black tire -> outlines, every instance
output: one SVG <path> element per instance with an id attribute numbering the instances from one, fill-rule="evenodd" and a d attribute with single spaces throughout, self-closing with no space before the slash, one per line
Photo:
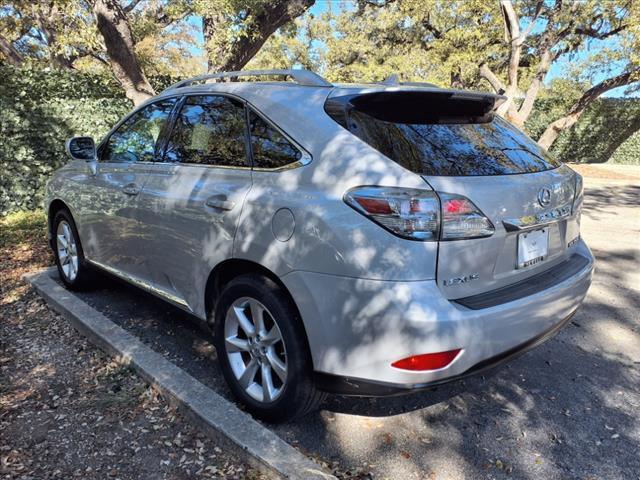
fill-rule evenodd
<path id="1" fill-rule="evenodd" d="M 248 274 L 235 278 L 222 291 L 217 302 L 214 315 L 214 341 L 220 366 L 226 381 L 234 395 L 245 406 L 247 411 L 264 421 L 276 423 L 297 418 L 317 409 L 326 395 L 317 389 L 312 379 L 312 362 L 301 320 L 295 307 L 286 293 L 272 280 L 262 275 Z M 269 402 L 259 401 L 248 394 L 240 384 L 232 368 L 225 345 L 225 325 L 227 314 L 232 305 L 244 297 L 255 299 L 268 309 L 268 318 L 272 317 L 279 329 L 286 354 L 286 364 L 287 368 L 286 381 L 281 384 L 282 389 L 276 399 Z"/>
<path id="2" fill-rule="evenodd" d="M 91 288 L 93 283 L 92 272 L 85 259 L 79 235 L 74 221 L 69 211 L 65 209 L 61 209 L 55 213 L 52 224 L 52 246 L 56 264 L 60 278 L 66 287 L 72 290 L 85 290 Z M 57 243 L 57 234 L 59 226 L 62 222 L 66 222 L 75 241 L 75 251 L 77 255 L 77 272 L 72 276 L 68 275 L 63 268 Z"/>

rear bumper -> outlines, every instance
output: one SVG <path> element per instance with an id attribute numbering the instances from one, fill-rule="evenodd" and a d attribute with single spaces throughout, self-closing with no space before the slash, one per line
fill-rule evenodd
<path id="1" fill-rule="evenodd" d="M 434 281 L 395 282 L 359 279 L 306 272 L 291 272 L 281 278 L 297 303 L 306 329 L 315 369 L 322 387 L 336 392 L 360 395 L 387 395 L 399 391 L 424 388 L 468 375 L 506 360 L 540 343 L 558 331 L 583 300 L 591 283 L 593 268 L 593 256 L 582 240 L 575 251 L 587 260 L 579 270 L 555 283 L 524 297 L 486 308 L 472 309 L 443 297 Z M 453 363 L 439 370 L 423 372 L 400 370 L 390 365 L 397 360 L 416 354 L 453 350 L 463 349 Z"/>
<path id="2" fill-rule="evenodd" d="M 401 395 L 432 388 L 444 384 L 456 381 L 488 371 L 512 360 L 543 343 L 557 334 L 571 319 L 575 313 L 575 311 L 560 322 L 541 334 L 513 348 L 495 356 L 480 362 L 461 374 L 436 381 L 420 384 L 393 384 L 316 372 L 315 377 L 316 384 L 321 390 L 331 393 L 352 396 L 380 397 Z"/>

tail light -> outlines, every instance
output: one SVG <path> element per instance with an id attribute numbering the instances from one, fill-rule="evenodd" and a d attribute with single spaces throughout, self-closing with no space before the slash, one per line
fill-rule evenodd
<path id="1" fill-rule="evenodd" d="M 476 238 L 491 236 L 495 230 L 494 226 L 486 216 L 468 199 L 464 196 L 446 193 L 439 193 L 442 204 L 442 225 L 441 240 L 450 240 Z"/>
<path id="2" fill-rule="evenodd" d="M 393 187 L 358 187 L 347 192 L 344 197 L 346 203 L 376 223 L 395 234 L 401 237 L 414 240 L 429 241 L 437 241 L 439 232 L 439 201 L 434 191 Z"/>
<path id="3" fill-rule="evenodd" d="M 403 238 L 424 241 L 452 240 L 484 237 L 492 235 L 495 229 L 488 218 L 468 199 L 464 196 L 418 189 L 409 189 L 398 187 L 371 187 L 356 187 L 345 194 L 344 201 L 353 208 L 384 228 Z"/>

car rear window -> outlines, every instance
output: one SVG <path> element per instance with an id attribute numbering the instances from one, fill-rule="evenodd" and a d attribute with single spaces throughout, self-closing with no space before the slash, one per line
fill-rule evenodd
<path id="1" fill-rule="evenodd" d="M 496 116 L 491 121 L 484 123 L 402 123 L 395 121 L 385 121 L 353 108 L 347 114 L 347 128 L 359 138 L 403 167 L 421 175 L 442 176 L 480 176 L 530 173 L 548 170 L 558 167 L 560 163 L 552 157 L 521 131 L 506 121 Z"/>

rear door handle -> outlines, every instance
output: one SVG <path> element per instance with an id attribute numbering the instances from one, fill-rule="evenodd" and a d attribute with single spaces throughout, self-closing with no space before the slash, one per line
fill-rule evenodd
<path id="1" fill-rule="evenodd" d="M 122 188 L 122 192 L 128 195 L 133 196 L 139 194 L 140 190 L 140 189 L 137 184 L 133 183 L 129 183 Z"/>
<path id="2" fill-rule="evenodd" d="M 226 197 L 214 196 L 207 199 L 205 203 L 208 207 L 228 211 L 233 209 L 236 203 L 231 201 L 226 200 Z"/>

